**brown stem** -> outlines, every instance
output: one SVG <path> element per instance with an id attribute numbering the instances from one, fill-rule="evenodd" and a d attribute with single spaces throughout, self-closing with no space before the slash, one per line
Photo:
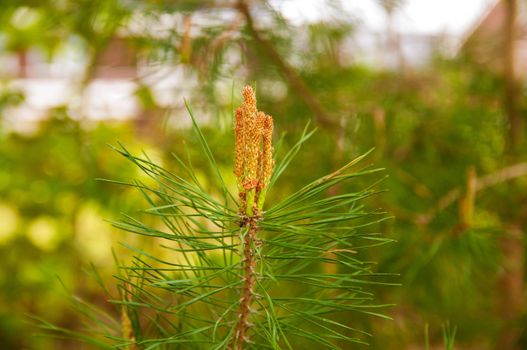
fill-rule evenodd
<path id="1" fill-rule="evenodd" d="M 240 297 L 240 301 L 236 315 L 238 319 L 236 324 L 234 336 L 232 339 L 230 347 L 231 350 L 242 350 L 245 344 L 248 340 L 247 332 L 250 326 L 251 307 L 254 297 L 254 292 L 256 281 L 255 272 L 256 264 L 256 260 L 253 248 L 258 239 L 256 237 L 258 230 L 257 222 L 259 217 L 255 216 L 254 217 L 248 218 L 247 225 L 249 229 L 243 240 L 243 257 L 242 262 L 243 266 L 244 282 Z"/>
<path id="2" fill-rule="evenodd" d="M 273 63 L 281 72 L 285 79 L 303 101 L 313 112 L 318 123 L 325 127 L 335 127 L 337 126 L 334 120 L 329 116 L 297 72 L 286 62 L 282 58 L 271 43 L 263 37 L 259 31 L 254 26 L 254 22 L 248 6 L 246 2 L 242 0 L 238 4 L 239 9 L 246 19 L 247 27 L 251 35 L 255 41 Z"/>

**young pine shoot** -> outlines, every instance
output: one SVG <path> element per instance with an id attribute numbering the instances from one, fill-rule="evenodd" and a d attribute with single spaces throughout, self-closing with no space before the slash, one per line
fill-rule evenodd
<path id="1" fill-rule="evenodd" d="M 128 246 L 136 254 L 129 265 L 119 262 L 119 296 L 110 299 L 120 310 L 120 317 L 102 316 L 100 310 L 84 308 L 83 313 L 98 322 L 87 333 L 77 333 L 46 324 L 43 328 L 96 343 L 98 347 L 136 350 L 167 349 L 349 349 L 350 343 L 366 343 L 368 334 L 357 325 L 363 324 L 363 315 L 385 316 L 375 310 L 384 306 L 375 303 L 369 285 L 383 283 L 370 261 L 363 261 L 370 247 L 386 243 L 386 239 L 371 230 L 385 218 L 382 213 L 366 210 L 362 204 L 365 198 L 378 192 L 372 186 L 357 192 L 347 192 L 348 184 L 357 178 L 376 173 L 378 169 L 355 169 L 365 155 L 357 158 L 330 174 L 315 180 L 289 195 L 280 193 L 281 200 L 268 206 L 266 198 L 301 147 L 313 133 L 305 129 L 299 141 L 275 164 L 273 152 L 273 118 L 257 109 L 254 90 L 248 85 L 243 90 L 243 103 L 235 112 L 235 128 L 234 171 L 238 195 L 231 194 L 232 185 L 225 180 L 205 137 L 188 107 L 199 143 L 210 167 L 207 191 L 190 163 L 174 156 L 181 169 L 177 174 L 171 173 L 145 156 L 134 156 L 123 147 L 117 150 L 146 174 L 150 181 L 116 182 L 122 185 L 132 186 L 142 193 L 148 206 L 143 213 L 156 218 L 154 225 L 129 216 L 113 225 L 123 230 L 144 236 L 155 242 L 157 247 L 149 250 Z M 330 188 L 339 188 L 341 193 L 331 194 Z"/>

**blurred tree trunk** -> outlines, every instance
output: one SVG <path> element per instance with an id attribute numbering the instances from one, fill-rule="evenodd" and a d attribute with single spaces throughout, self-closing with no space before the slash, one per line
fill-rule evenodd
<path id="1" fill-rule="evenodd" d="M 509 146 L 512 154 L 516 154 L 520 147 L 523 137 L 523 122 L 520 115 L 518 107 L 519 95 L 519 87 L 515 70 L 516 62 L 516 36 L 517 28 L 516 28 L 518 5 L 516 0 L 504 0 L 506 8 L 506 18 L 504 26 L 504 71 L 505 87 L 504 106 L 505 112 L 509 121 L 510 131 L 510 142 Z"/>
<path id="2" fill-rule="evenodd" d="M 521 334 L 521 330 L 518 324 L 524 312 L 524 272 L 525 258 L 523 233 L 520 224 L 513 222 L 500 239 L 501 249 L 503 255 L 502 268 L 502 273 L 499 279 L 499 284 L 501 296 L 501 301 L 499 305 L 501 317 L 503 321 L 502 328 L 498 341 L 497 348 L 505 350 L 513 350 L 520 349 L 518 342 Z M 507 153 L 511 162 L 517 162 L 523 138 L 523 124 L 518 107 L 519 101 L 519 86 L 516 71 L 516 42 L 517 26 L 518 4 L 517 0 L 503 0 L 506 10 L 506 17 L 503 28 L 504 34 L 504 55 L 503 68 L 505 84 L 504 93 L 504 110 L 507 116 L 510 128 Z"/>
<path id="3" fill-rule="evenodd" d="M 17 52 L 18 70 L 17 78 L 23 79 L 28 77 L 28 64 L 27 49 L 21 49 Z"/>

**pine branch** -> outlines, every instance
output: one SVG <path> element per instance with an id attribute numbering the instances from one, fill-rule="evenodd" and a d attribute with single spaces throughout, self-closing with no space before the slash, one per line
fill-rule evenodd
<path id="1" fill-rule="evenodd" d="M 329 128 L 333 128 L 337 127 L 336 123 L 324 109 L 310 90 L 301 77 L 288 63 L 284 61 L 271 43 L 263 37 L 261 33 L 254 27 L 254 20 L 250 11 L 247 1 L 241 0 L 238 3 L 238 7 L 240 11 L 245 17 L 248 29 L 251 35 L 257 44 L 264 52 L 273 63 L 282 73 L 285 79 L 296 92 L 308 108 L 312 110 L 318 123 L 323 126 Z"/>
<path id="2" fill-rule="evenodd" d="M 110 296 L 108 301 L 118 309 L 113 315 L 106 315 L 84 305 L 80 308 L 92 326 L 79 333 L 44 324 L 43 328 L 54 334 L 61 334 L 87 342 L 103 344 L 102 348 L 139 349 L 213 349 L 218 350 L 275 349 L 295 349 L 302 342 L 329 349 L 340 349 L 348 343 L 364 343 L 369 335 L 341 317 L 351 312 L 360 315 L 387 318 L 379 311 L 389 306 L 376 304 L 370 286 L 388 284 L 389 275 L 376 272 L 373 262 L 361 260 L 361 251 L 391 242 L 370 228 L 387 219 L 384 213 L 366 208 L 363 204 L 365 199 L 378 193 L 376 183 L 356 192 L 344 191 L 355 179 L 377 174 L 379 169 L 357 168 L 368 154 L 358 157 L 334 172 L 315 180 L 267 208 L 267 194 L 290 164 L 300 148 L 313 133 L 307 126 L 300 138 L 275 166 L 272 138 L 273 118 L 257 110 L 255 94 L 251 87 L 244 87 L 242 106 L 236 110 L 234 173 L 239 191 L 237 200 L 229 191 L 229 185 L 219 168 L 211 148 L 192 115 L 193 127 L 213 176 L 210 180 L 220 191 L 218 196 L 207 193 L 191 165 L 176 157 L 180 172 L 175 174 L 152 161 L 147 155 L 134 156 L 122 145 L 115 150 L 139 168 L 145 176 L 139 181 L 108 181 L 133 188 L 142 195 L 146 206 L 139 218 L 128 215 L 111 224 L 120 229 L 134 233 L 156 243 L 156 249 L 122 243 L 135 255 L 129 264 L 115 260 L 119 270 L 115 278 L 120 287 L 120 297 Z M 344 192 L 328 196 L 327 189 L 339 185 Z"/>
<path id="3" fill-rule="evenodd" d="M 527 163 L 519 163 L 504 168 L 492 173 L 486 175 L 479 178 L 475 178 L 474 191 L 476 193 L 498 184 L 519 178 L 527 175 Z M 414 219 L 417 223 L 425 225 L 429 224 L 438 214 L 456 202 L 462 195 L 462 188 L 457 187 L 452 189 L 439 199 L 436 206 L 425 213 L 420 215 Z"/>

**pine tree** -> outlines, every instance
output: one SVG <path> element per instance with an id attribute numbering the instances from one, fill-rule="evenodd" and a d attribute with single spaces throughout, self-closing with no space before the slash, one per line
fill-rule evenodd
<path id="1" fill-rule="evenodd" d="M 119 297 L 110 300 L 120 308 L 120 319 L 113 318 L 75 299 L 75 305 L 97 325 L 84 333 L 64 329 L 45 323 L 44 328 L 89 342 L 103 348 L 142 349 L 296 349 L 300 347 L 334 349 L 348 348 L 350 342 L 366 343 L 368 334 L 354 325 L 354 313 L 386 317 L 375 310 L 385 306 L 374 303 L 368 284 L 382 283 L 382 274 L 374 271 L 373 262 L 361 260 L 362 251 L 389 241 L 370 229 L 387 217 L 381 212 L 367 210 L 361 203 L 368 197 L 377 193 L 376 182 L 364 190 L 327 195 L 335 185 L 342 190 L 352 181 L 381 171 L 365 167 L 352 171 L 367 155 L 358 157 L 339 169 L 308 184 L 267 208 L 266 197 L 278 179 L 290 165 L 295 155 L 314 132 L 307 125 L 300 139 L 275 165 L 273 145 L 273 118 L 257 109 L 255 92 L 249 85 L 243 89 L 243 103 L 235 112 L 234 174 L 237 182 L 238 197 L 230 193 L 231 185 L 224 179 L 210 147 L 189 108 L 194 130 L 219 188 L 217 192 L 206 191 L 190 165 L 175 155 L 182 173 L 171 173 L 145 156 L 134 156 L 122 146 L 116 150 L 134 164 L 153 180 L 153 185 L 138 181 L 130 182 L 111 181 L 128 186 L 132 186 L 142 193 L 148 205 L 145 214 L 156 216 L 158 224 L 151 226 L 130 215 L 113 224 L 121 229 L 159 241 L 162 249 L 170 252 L 170 261 L 152 252 L 129 246 L 136 253 L 130 265 L 119 262 Z"/>

